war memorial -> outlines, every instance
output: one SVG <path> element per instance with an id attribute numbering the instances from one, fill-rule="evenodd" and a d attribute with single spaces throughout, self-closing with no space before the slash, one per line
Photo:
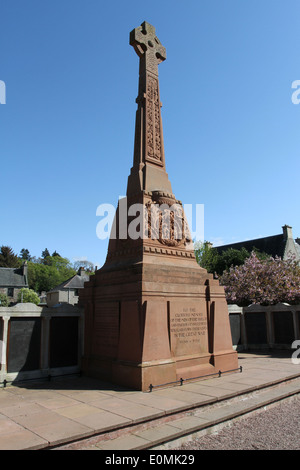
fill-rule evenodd
<path id="1" fill-rule="evenodd" d="M 84 353 L 82 369 L 86 375 L 103 379 L 142 391 L 161 384 L 236 369 L 238 365 L 237 353 L 233 350 L 228 311 L 224 290 L 215 279 L 196 263 L 193 245 L 181 202 L 174 196 L 166 169 L 158 73 L 158 65 L 166 59 L 166 50 L 156 35 L 155 27 L 145 22 L 130 33 L 130 42 L 139 58 L 139 79 L 136 117 L 133 165 L 128 180 L 126 197 L 119 200 L 105 263 L 86 284 L 80 295 L 80 304 L 85 308 L 85 324 Z"/>

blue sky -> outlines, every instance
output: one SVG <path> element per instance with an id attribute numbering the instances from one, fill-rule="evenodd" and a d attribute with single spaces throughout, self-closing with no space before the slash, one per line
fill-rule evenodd
<path id="1" fill-rule="evenodd" d="M 145 20 L 154 25 L 159 39 L 166 48 L 168 59 L 159 66 L 166 165 L 175 196 L 186 204 L 204 204 L 204 238 L 215 243 L 228 243 L 281 233 L 282 224 L 292 225 L 294 237 L 300 236 L 299 204 L 299 146 L 300 106 L 292 103 L 292 82 L 300 79 L 300 4 L 298 0 L 172 0 L 133 1 L 109 0 L 0 0 L 0 79 L 6 83 L 6 104 L 0 106 L 1 205 L 0 245 L 10 245 L 17 254 L 25 247 L 37 258 L 47 246 L 51 254 L 55 250 L 72 261 L 83 257 L 100 267 L 105 261 L 108 241 L 96 238 L 97 208 L 102 203 L 117 204 L 118 197 L 126 193 L 127 179 L 132 165 L 136 103 L 138 87 L 138 58 L 129 42 L 129 32 Z"/>

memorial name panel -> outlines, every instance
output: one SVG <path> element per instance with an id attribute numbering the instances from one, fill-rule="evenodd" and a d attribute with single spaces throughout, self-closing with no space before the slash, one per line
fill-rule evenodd
<path id="1" fill-rule="evenodd" d="M 273 313 L 274 335 L 275 343 L 280 344 L 291 345 L 295 338 L 294 328 L 293 321 L 293 316 L 291 311 L 278 311 Z"/>
<path id="2" fill-rule="evenodd" d="M 247 344 L 253 345 L 262 344 L 267 344 L 268 340 L 267 337 L 267 333 L 266 314 L 263 312 L 245 312 L 245 320 L 247 340 Z"/>
<path id="3" fill-rule="evenodd" d="M 78 321 L 78 317 L 52 317 L 50 323 L 50 334 L 49 345 L 50 349 L 49 360 L 49 364 L 51 368 L 62 367 L 77 366 L 79 361 L 78 352 L 78 334 L 79 328 Z"/>
<path id="4" fill-rule="evenodd" d="M 232 338 L 232 344 L 236 346 L 241 344 L 241 315 L 238 313 L 231 313 L 229 316 L 231 330 Z"/>
<path id="5" fill-rule="evenodd" d="M 96 312 L 94 328 L 94 339 L 93 350 L 94 354 L 100 354 L 101 356 L 114 358 L 117 354 L 118 343 L 119 339 L 119 302 L 104 302 L 96 306 L 97 312 Z"/>
<path id="6" fill-rule="evenodd" d="M 7 370 L 9 372 L 15 372 L 37 370 L 40 366 L 41 329 L 41 319 L 38 317 L 34 317 L 30 318 L 11 318 L 9 325 L 8 359 Z"/>

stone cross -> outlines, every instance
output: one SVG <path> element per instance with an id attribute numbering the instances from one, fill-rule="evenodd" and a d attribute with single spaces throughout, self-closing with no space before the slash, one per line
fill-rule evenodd
<path id="1" fill-rule="evenodd" d="M 136 101 L 138 105 L 136 116 L 135 143 L 134 148 L 134 162 L 128 182 L 127 195 L 137 193 L 141 190 L 148 191 L 153 191 L 162 190 L 167 193 L 172 193 L 172 189 L 165 168 L 165 163 L 161 111 L 161 105 L 159 91 L 158 65 L 166 59 L 166 50 L 157 37 L 155 31 L 154 27 L 145 21 L 138 27 L 131 31 L 130 36 L 130 44 L 135 50 L 140 59 L 139 68 L 139 93 Z"/>
<path id="2" fill-rule="evenodd" d="M 130 36 L 130 45 L 132 45 L 140 58 L 140 75 L 146 72 L 151 72 L 156 75 L 158 75 L 158 64 L 159 64 L 166 59 L 166 49 L 162 45 L 157 37 L 155 33 L 155 28 L 151 25 L 145 21 L 141 26 L 131 31 Z"/>

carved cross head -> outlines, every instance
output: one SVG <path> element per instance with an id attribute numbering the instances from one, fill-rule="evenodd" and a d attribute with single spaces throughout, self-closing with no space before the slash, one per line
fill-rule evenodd
<path id="1" fill-rule="evenodd" d="M 158 75 L 158 64 L 159 64 L 166 59 L 166 49 L 162 45 L 157 37 L 155 32 L 155 28 L 147 22 L 143 22 L 141 26 L 131 31 L 130 36 L 130 45 L 132 45 L 140 59 L 141 68 L 145 68 L 145 70 L 152 72 Z"/>

